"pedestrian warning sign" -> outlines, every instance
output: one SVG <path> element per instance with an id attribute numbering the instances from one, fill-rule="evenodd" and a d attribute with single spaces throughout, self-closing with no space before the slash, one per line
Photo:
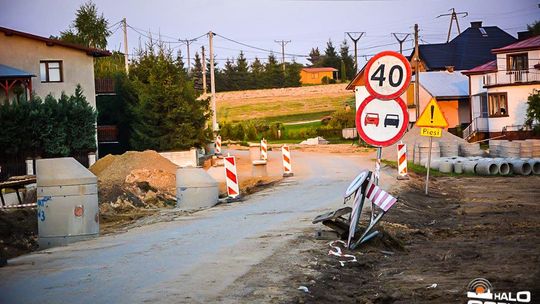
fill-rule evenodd
<path id="1" fill-rule="evenodd" d="M 447 121 L 438 104 L 436 100 L 432 98 L 416 122 L 416 126 L 420 127 L 443 128 L 449 127 Z"/>

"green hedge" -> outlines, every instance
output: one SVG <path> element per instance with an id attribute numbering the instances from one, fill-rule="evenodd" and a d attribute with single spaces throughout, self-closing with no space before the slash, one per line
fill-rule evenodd
<path id="1" fill-rule="evenodd" d="M 6 103 L 0 106 L 0 120 L 1 124 L 0 131 L 0 156 L 22 156 L 29 157 L 33 156 L 50 157 L 68 156 L 78 153 L 84 153 L 96 150 L 96 112 L 87 102 L 80 86 L 76 86 L 75 95 L 67 96 L 64 92 L 58 100 L 51 95 L 46 96 L 44 100 L 38 97 L 34 97 L 29 101 L 14 101 L 10 104 Z"/>

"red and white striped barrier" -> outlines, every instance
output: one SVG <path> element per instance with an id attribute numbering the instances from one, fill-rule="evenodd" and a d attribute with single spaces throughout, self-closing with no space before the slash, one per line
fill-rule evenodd
<path id="1" fill-rule="evenodd" d="M 406 144 L 401 143 L 397 145 L 398 159 L 398 178 L 399 178 L 403 179 L 408 177 L 407 174 L 408 174 L 407 161 L 407 149 Z"/>
<path id="2" fill-rule="evenodd" d="M 372 203 L 376 205 L 380 208 L 385 212 L 391 208 L 398 200 L 385 191 L 375 184 L 373 180 L 371 180 L 366 189 L 366 196 Z"/>
<path id="3" fill-rule="evenodd" d="M 293 176 L 292 166 L 291 161 L 291 157 L 290 148 L 286 145 L 285 144 L 282 148 L 282 152 L 283 166 L 284 171 L 283 176 L 286 177 Z"/>
<path id="4" fill-rule="evenodd" d="M 260 159 L 263 160 L 267 160 L 268 158 L 268 152 L 267 140 L 263 138 L 260 143 Z"/>
<path id="5" fill-rule="evenodd" d="M 236 161 L 234 156 L 228 156 L 224 158 L 224 163 L 226 179 L 227 193 L 229 198 L 235 198 L 240 195 L 239 184 L 236 165 Z"/>
<path id="6" fill-rule="evenodd" d="M 36 207 L 37 205 L 36 203 L 32 203 L 30 204 L 24 204 L 12 205 L 0 206 L 0 209 L 10 209 L 21 208 L 32 207 Z"/>
<path id="7" fill-rule="evenodd" d="M 221 145 L 222 147 L 221 137 L 219 134 L 217 137 L 216 135 L 215 144 L 215 154 L 221 154 L 222 152 Z"/>

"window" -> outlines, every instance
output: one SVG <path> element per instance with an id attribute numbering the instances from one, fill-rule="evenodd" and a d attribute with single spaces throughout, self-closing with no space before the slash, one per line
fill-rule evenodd
<path id="1" fill-rule="evenodd" d="M 316 79 L 318 77 L 318 73 L 312 73 L 312 79 Z"/>
<path id="2" fill-rule="evenodd" d="M 40 76 L 41 82 L 62 82 L 63 80 L 62 65 L 62 61 L 41 61 L 40 64 Z"/>
<path id="3" fill-rule="evenodd" d="M 522 70 L 527 70 L 528 68 L 528 57 L 527 53 L 523 53 L 525 54 L 521 54 L 507 55 L 507 70 L 511 71 Z"/>
<path id="4" fill-rule="evenodd" d="M 493 93 L 488 95 L 488 111 L 489 117 L 503 117 L 508 116 L 508 112 L 507 93 Z"/>

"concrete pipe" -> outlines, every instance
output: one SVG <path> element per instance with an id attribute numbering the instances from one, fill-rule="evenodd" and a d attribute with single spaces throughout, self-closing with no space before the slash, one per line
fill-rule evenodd
<path id="1" fill-rule="evenodd" d="M 474 160 L 471 160 L 463 162 L 462 166 L 465 173 L 470 173 L 474 174 L 475 172 L 476 167 L 478 162 Z"/>
<path id="2" fill-rule="evenodd" d="M 499 176 L 500 175 L 506 175 L 510 174 L 511 170 L 511 168 L 507 161 L 500 161 L 495 163 L 497 166 Z"/>
<path id="3" fill-rule="evenodd" d="M 498 167 L 496 163 L 490 160 L 482 160 L 476 165 L 475 170 L 476 174 L 483 175 L 494 175 L 498 173 L 499 171 Z"/>
<path id="4" fill-rule="evenodd" d="M 463 164 L 462 162 L 458 162 L 453 165 L 454 171 L 454 173 L 458 174 L 462 174 L 463 172 Z"/>
<path id="5" fill-rule="evenodd" d="M 430 162 L 430 165 L 431 169 L 435 169 L 438 170 L 441 163 L 444 162 L 443 160 L 439 159 L 435 159 Z M 427 168 L 427 158 L 426 161 L 425 167 Z"/>
<path id="6" fill-rule="evenodd" d="M 532 174 L 539 175 L 540 175 L 540 161 L 537 159 L 531 159 L 527 162 L 530 164 L 532 170 Z"/>
<path id="7" fill-rule="evenodd" d="M 443 173 L 451 173 L 453 170 L 453 164 L 449 162 L 441 162 L 439 166 L 439 171 Z"/>
<path id="8" fill-rule="evenodd" d="M 532 168 L 530 163 L 520 160 L 512 160 L 512 161 L 508 163 L 512 165 L 512 171 L 514 174 L 525 175 L 530 175 L 532 171 Z"/>

